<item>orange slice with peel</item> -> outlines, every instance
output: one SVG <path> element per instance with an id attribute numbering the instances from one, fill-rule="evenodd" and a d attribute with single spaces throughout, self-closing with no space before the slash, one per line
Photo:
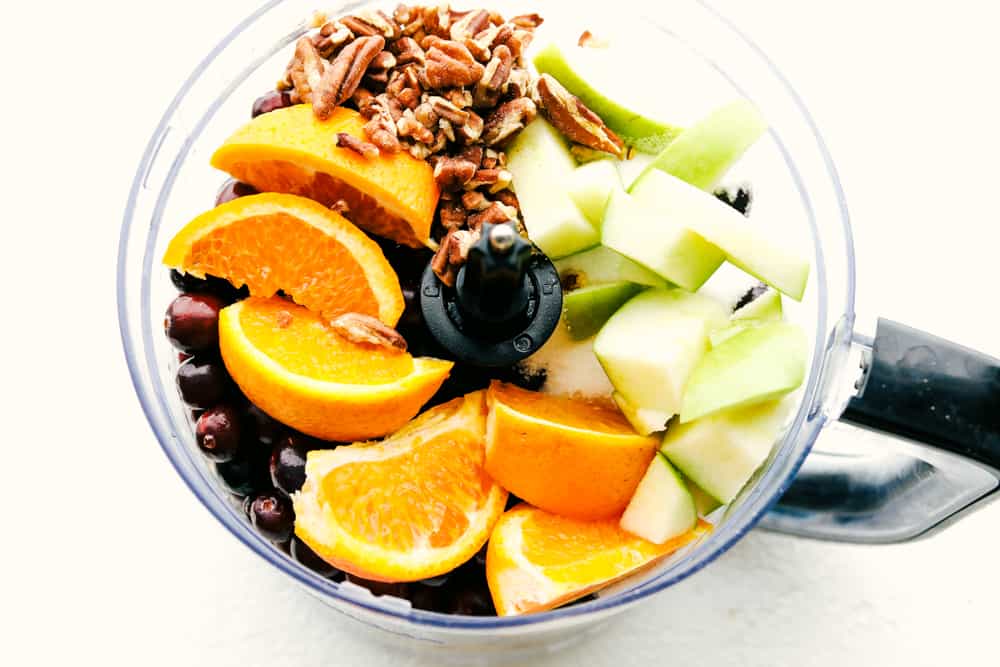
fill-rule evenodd
<path id="1" fill-rule="evenodd" d="M 405 305 L 397 276 L 378 246 L 359 229 L 337 213 L 303 197 L 269 193 L 240 198 L 217 207 L 195 218 L 176 234 L 167 248 L 163 261 L 167 266 L 202 277 L 207 274 L 227 279 L 236 286 L 246 285 L 254 296 L 270 297 L 281 289 L 296 301 L 330 318 L 350 311 L 377 317 L 390 326 L 395 326 Z"/>
<path id="2" fill-rule="evenodd" d="M 656 452 L 658 439 L 637 435 L 625 417 L 611 404 L 529 391 L 495 381 L 488 390 L 490 412 L 487 429 L 486 468 L 506 489 L 535 506 L 559 515 L 582 519 L 598 519 L 616 517 L 624 511 Z"/>
<path id="3" fill-rule="evenodd" d="M 222 358 L 234 381 L 252 402 L 272 417 L 302 432 L 325 440 L 347 441 L 384 436 L 406 424 L 433 395 L 449 374 L 453 362 L 427 358 L 415 358 L 400 350 L 351 342 L 337 333 L 316 313 L 278 297 L 267 299 L 251 297 L 221 310 L 219 322 L 219 339 Z"/>
<path id="4" fill-rule="evenodd" d="M 699 538 L 710 530 L 710 524 L 701 521 L 689 532 L 657 545 L 622 531 L 616 519 L 590 522 L 560 517 L 522 503 L 504 514 L 495 526 L 487 551 L 486 577 L 498 615 L 505 616 L 538 612 L 554 608 L 579 598 L 652 565 L 660 559 Z"/>
<path id="5" fill-rule="evenodd" d="M 297 105 L 258 116 L 231 136 L 212 156 L 212 165 L 264 192 L 278 192 L 302 195 L 329 206 L 342 199 L 348 207 L 347 217 L 371 233 L 414 247 L 428 244 L 431 225 L 439 195 L 431 165 L 404 152 L 390 153 L 383 151 L 375 158 L 367 158 L 349 149 L 337 146 L 337 133 L 346 133 L 364 140 L 364 119 L 357 111 L 338 107 L 327 121 L 318 121 L 310 105 Z"/>
<path id="6" fill-rule="evenodd" d="M 428 410 L 399 431 L 380 442 L 358 444 L 308 453 L 305 484 L 293 499 L 296 515 L 295 534 L 330 564 L 360 577 L 387 582 L 412 581 L 447 573 L 471 558 L 485 543 L 506 502 L 507 494 L 483 470 L 485 411 L 483 392 L 476 392 Z"/>

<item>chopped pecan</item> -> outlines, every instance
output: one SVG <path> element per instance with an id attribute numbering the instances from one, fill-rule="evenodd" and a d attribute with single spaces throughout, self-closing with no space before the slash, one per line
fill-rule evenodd
<path id="1" fill-rule="evenodd" d="M 329 59 L 340 48 L 354 38 L 354 34 L 344 25 L 338 21 L 332 21 L 323 25 L 316 37 L 314 43 L 320 55 L 324 58 Z"/>
<path id="2" fill-rule="evenodd" d="M 393 114 L 389 100 L 384 93 L 372 99 L 368 107 L 370 118 L 364 127 L 367 138 L 380 149 L 391 153 L 399 151 L 400 145 L 397 136 L 396 118 Z"/>
<path id="3" fill-rule="evenodd" d="M 467 230 L 450 231 L 442 241 L 438 250 L 431 262 L 431 267 L 441 282 L 450 287 L 454 286 L 458 271 L 468 258 L 468 253 L 471 247 L 479 239 L 479 233 Z"/>
<path id="4" fill-rule="evenodd" d="M 543 24 L 544 20 L 538 13 L 519 15 L 510 19 L 510 23 L 520 28 L 532 30 Z"/>
<path id="5" fill-rule="evenodd" d="M 473 97 L 471 92 L 463 88 L 452 88 L 444 91 L 443 96 L 454 105 L 460 108 L 467 108 L 472 106 L 473 102 Z"/>
<path id="6" fill-rule="evenodd" d="M 403 108 L 396 100 L 387 94 L 384 93 L 376 96 L 376 99 L 392 120 L 394 122 L 399 120 L 403 114 Z"/>
<path id="7" fill-rule="evenodd" d="M 488 146 L 495 146 L 507 140 L 526 126 L 535 117 L 537 110 L 535 105 L 529 98 L 521 97 L 507 102 L 496 108 L 486 120 L 482 138 L 484 143 Z"/>
<path id="8" fill-rule="evenodd" d="M 451 13 L 447 5 L 443 5 L 436 7 L 425 7 L 422 11 L 422 27 L 427 34 L 442 37 L 448 37 L 452 18 Z"/>
<path id="9" fill-rule="evenodd" d="M 477 141 L 481 137 L 484 127 L 484 121 L 481 116 L 473 112 L 469 112 L 469 117 L 465 123 L 460 126 L 459 131 L 463 141 L 467 144 Z"/>
<path id="10" fill-rule="evenodd" d="M 478 108 L 491 107 L 496 105 L 500 95 L 505 88 L 513 65 L 513 57 L 507 45 L 499 45 L 493 52 L 492 57 L 486 67 L 483 75 L 476 86 L 474 105 Z"/>
<path id="11" fill-rule="evenodd" d="M 444 190 L 459 190 L 477 174 L 477 165 L 471 161 L 460 158 L 448 157 L 443 157 L 437 161 L 434 170 L 434 177 L 439 186 Z"/>
<path id="12" fill-rule="evenodd" d="M 464 227 L 467 219 L 467 213 L 463 205 L 455 201 L 446 201 L 441 206 L 439 212 L 440 223 L 447 233 Z"/>
<path id="13" fill-rule="evenodd" d="M 322 120 L 329 118 L 335 107 L 350 98 L 357 89 L 368 66 L 383 48 L 385 40 L 380 36 L 369 36 L 359 38 L 344 47 L 324 72 L 319 89 L 313 91 L 313 109 L 317 117 Z"/>
<path id="14" fill-rule="evenodd" d="M 347 133 L 342 132 L 337 134 L 337 140 L 336 145 L 351 150 L 368 159 L 373 159 L 379 155 L 379 151 L 378 147 L 371 143 L 362 140 Z"/>
<path id="15" fill-rule="evenodd" d="M 462 205 L 467 211 L 481 211 L 490 206 L 491 202 L 487 200 L 484 194 L 475 190 L 464 192 L 461 199 Z"/>
<path id="16" fill-rule="evenodd" d="M 404 114 L 396 123 L 399 137 L 410 137 L 419 143 L 428 144 L 433 143 L 435 137 L 433 132 L 427 128 L 415 118 L 413 112 L 407 109 Z"/>
<path id="17" fill-rule="evenodd" d="M 584 30 L 578 39 L 578 46 L 590 48 L 607 48 L 610 44 L 606 39 L 598 38 L 588 30 Z"/>
<path id="18" fill-rule="evenodd" d="M 490 192 L 494 193 L 504 189 L 509 188 L 512 181 L 512 173 L 504 169 L 493 168 L 491 169 L 478 169 L 473 177 L 465 183 L 465 189 L 475 189 L 488 184 Z"/>
<path id="19" fill-rule="evenodd" d="M 362 81 L 368 86 L 376 90 L 381 90 L 385 88 L 389 79 L 389 73 L 385 70 L 375 70 L 369 69 L 366 73 Z"/>
<path id="20" fill-rule="evenodd" d="M 432 105 L 428 102 L 421 102 L 414 110 L 414 115 L 416 119 L 429 129 L 436 127 L 439 119 L 438 115 L 434 111 Z"/>
<path id="21" fill-rule="evenodd" d="M 388 326 L 375 317 L 359 313 L 352 313 L 342 314 L 330 322 L 331 328 L 337 333 L 352 342 L 360 344 L 378 347 L 400 352 L 405 352 L 407 348 L 406 340 L 394 329 Z"/>
<path id="22" fill-rule="evenodd" d="M 400 29 L 394 20 L 383 12 L 378 10 L 362 10 L 355 14 L 344 18 L 340 21 L 349 28 L 355 35 L 362 36 L 379 35 L 389 40 L 394 39 L 400 35 Z"/>
<path id="23" fill-rule="evenodd" d="M 396 61 L 398 65 L 406 65 L 412 63 L 424 64 L 425 58 L 425 54 L 423 50 L 413 38 L 408 36 L 403 36 L 392 43 L 390 47 L 394 52 L 396 56 Z"/>
<path id="24" fill-rule="evenodd" d="M 489 12 L 482 9 L 470 12 L 456 21 L 450 26 L 449 31 L 451 39 L 462 42 L 465 38 L 470 38 L 484 29 L 490 24 Z"/>
<path id="25" fill-rule="evenodd" d="M 536 82 L 534 87 L 535 99 L 542 111 L 556 129 L 570 140 L 598 150 L 604 151 L 620 157 L 624 150 L 624 142 L 606 126 L 602 120 L 576 97 L 567 91 L 561 84 L 548 74 L 542 74 Z"/>
<path id="26" fill-rule="evenodd" d="M 489 204 L 488 207 L 477 213 L 470 215 L 467 222 L 469 229 L 478 231 L 484 223 L 499 224 L 517 220 L 517 210 L 496 201 Z"/>
<path id="27" fill-rule="evenodd" d="M 456 141 L 456 135 L 454 131 L 454 128 L 450 122 L 446 119 L 440 118 L 438 124 L 441 131 L 447 139 L 447 140 L 452 142 Z"/>
<path id="28" fill-rule="evenodd" d="M 524 97 L 530 92 L 531 75 L 526 69 L 520 68 L 514 68 L 510 73 L 507 83 L 507 93 L 511 98 Z"/>
<path id="29" fill-rule="evenodd" d="M 372 60 L 369 67 L 373 69 L 387 70 L 396 66 L 397 62 L 396 58 L 390 51 L 382 50 Z"/>
<path id="30" fill-rule="evenodd" d="M 459 126 L 465 123 L 469 120 L 470 113 L 458 107 L 448 100 L 439 96 L 430 96 L 427 101 L 438 116 L 447 120 L 454 125 Z"/>
<path id="31" fill-rule="evenodd" d="M 520 205 L 516 195 L 512 190 L 503 190 L 495 193 L 496 200 L 512 208 L 516 211 L 520 211 Z"/>
<path id="32" fill-rule="evenodd" d="M 359 87 L 352 96 L 352 101 L 356 106 L 360 114 L 367 119 L 371 118 L 372 113 L 370 108 L 375 99 L 375 95 L 366 88 Z"/>
<path id="33" fill-rule="evenodd" d="M 477 165 L 481 165 L 483 159 L 484 151 L 483 147 L 478 145 L 468 145 L 463 148 L 459 155 L 459 157 L 470 161 Z"/>
<path id="34" fill-rule="evenodd" d="M 490 40 L 488 44 L 489 47 L 494 47 L 501 44 L 505 44 L 510 40 L 513 35 L 515 28 L 511 23 L 503 23 L 502 25 L 496 26 L 491 35 L 489 35 L 489 31 L 485 31 L 476 37 L 477 41 L 484 40 L 489 36 Z"/>
<path id="35" fill-rule="evenodd" d="M 475 84 L 481 77 L 484 70 L 483 66 L 475 60 L 467 48 L 461 44 L 438 39 L 428 50 L 426 56 L 426 68 L 425 75 L 431 88 L 458 87 Z"/>

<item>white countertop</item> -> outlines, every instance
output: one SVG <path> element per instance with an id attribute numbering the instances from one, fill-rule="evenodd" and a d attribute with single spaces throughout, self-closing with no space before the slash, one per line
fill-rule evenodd
<path id="1" fill-rule="evenodd" d="M 246 0 L 95 1 L 84 3 L 59 1 L 0 8 L 0 46 L 8 87 L 0 107 L 4 206 L 1 273 L 8 292 L 2 327 L 5 458 L 0 664 L 210 665 L 377 665 L 388 660 L 378 647 L 358 639 L 353 627 L 296 588 L 236 542 L 200 507 L 167 465 L 140 411 L 125 370 L 116 323 L 113 278 L 118 229 L 132 172 L 162 109 L 194 63 L 250 5 Z M 782 67 L 812 110 L 840 169 L 855 225 L 859 288 L 857 308 L 863 324 L 881 314 L 1000 355 L 996 289 L 1000 228 L 995 155 L 1000 154 L 997 11 L 976 0 L 936 3 L 848 0 L 835 3 L 719 0 L 718 4 Z M 636 610 L 596 641 L 545 659 L 545 665 L 894 665 L 993 664 L 1000 581 L 1000 505 L 994 505 L 926 541 L 895 547 L 836 546 L 756 532 L 708 569 Z M 413 657 L 398 664 L 426 664 Z"/>

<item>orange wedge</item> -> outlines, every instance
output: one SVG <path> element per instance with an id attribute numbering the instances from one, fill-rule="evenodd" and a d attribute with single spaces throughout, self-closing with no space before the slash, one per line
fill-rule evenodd
<path id="1" fill-rule="evenodd" d="M 651 565 L 660 559 L 704 535 L 711 527 L 702 521 L 692 530 L 661 545 L 653 544 L 623 531 L 616 520 L 589 522 L 560 517 L 522 503 L 504 514 L 495 526 L 487 551 L 486 576 L 498 615 L 503 616 L 524 614 L 548 610 L 584 596 Z"/>
<path id="2" fill-rule="evenodd" d="M 254 296 L 269 297 L 282 290 L 296 301 L 331 319 L 349 311 L 375 316 L 392 327 L 397 323 L 405 304 L 397 276 L 376 243 L 339 214 L 305 198 L 271 193 L 240 198 L 212 209 L 189 222 L 170 242 L 163 260 L 167 266 L 201 277 L 207 274 L 227 279 L 236 286 L 246 285 Z"/>
<path id="3" fill-rule="evenodd" d="M 249 297 L 222 310 L 219 321 L 219 342 L 223 360 L 234 381 L 252 402 L 275 419 L 312 436 L 333 441 L 350 441 L 383 436 L 403 426 L 439 388 L 450 372 L 452 362 L 428 358 L 416 358 L 398 350 L 356 343 L 340 336 L 316 313 L 283 299 Z"/>
<path id="4" fill-rule="evenodd" d="M 491 408 L 487 428 L 486 466 L 489 473 L 511 492 L 535 506 L 559 515 L 582 519 L 599 519 L 615 517 L 623 512 L 654 455 L 658 445 L 657 438 L 638 436 L 625 418 L 612 404 L 532 392 L 495 381 L 488 390 L 488 402 Z"/>
<path id="5" fill-rule="evenodd" d="M 295 534 L 332 565 L 363 578 L 387 582 L 412 581 L 444 574 L 468 560 L 482 547 L 505 506 L 507 493 L 487 476 L 482 466 L 485 411 L 483 392 L 476 392 L 430 409 L 395 434 L 378 443 L 364 443 L 308 453 L 305 484 L 293 499 L 296 515 Z"/>
<path id="6" fill-rule="evenodd" d="M 302 195 L 329 206 L 342 199 L 348 206 L 347 216 L 358 225 L 373 233 L 413 247 L 427 244 L 439 193 L 431 165 L 404 152 L 384 153 L 373 159 L 366 158 L 347 148 L 337 147 L 337 133 L 345 133 L 364 139 L 364 119 L 355 111 L 338 107 L 328 121 L 318 121 L 309 105 L 298 105 L 259 116 L 233 134 L 214 154 L 211 165 L 264 192 L 278 192 Z"/>

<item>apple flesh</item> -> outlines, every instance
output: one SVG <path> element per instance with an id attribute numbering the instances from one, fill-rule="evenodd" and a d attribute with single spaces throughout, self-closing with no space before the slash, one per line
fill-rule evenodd
<path id="1" fill-rule="evenodd" d="M 654 170 L 647 173 L 634 184 L 631 195 L 633 200 L 644 208 L 656 212 L 649 219 L 661 223 L 662 230 L 658 232 L 653 224 L 636 225 L 638 233 L 646 238 L 635 239 L 632 243 L 649 248 L 660 247 L 673 241 L 677 236 L 678 227 L 686 232 L 693 232 L 718 253 L 710 257 L 713 262 L 721 253 L 729 262 L 796 300 L 802 300 L 810 269 L 809 262 L 801 254 L 788 249 L 781 243 L 763 234 L 757 226 L 749 223 L 744 216 L 713 196 L 675 177 L 658 170 Z M 608 220 L 605 220 L 604 243 L 622 252 L 615 244 L 608 242 Z M 609 209 L 609 216 L 616 199 L 613 194 Z"/>
<path id="2" fill-rule="evenodd" d="M 672 424 L 663 439 L 660 451 L 688 478 L 721 503 L 730 503 L 767 458 L 777 438 L 788 411 L 788 401 L 772 401 L 749 407 L 726 411 L 686 424 Z"/>
<path id="3" fill-rule="evenodd" d="M 569 197 L 576 205 L 580 211 L 595 228 L 599 229 L 602 223 L 607 203 L 612 191 L 622 188 L 621 180 L 617 169 L 612 161 L 607 159 L 602 159 L 577 167 L 571 174 L 567 182 L 567 189 Z"/>
<path id="4" fill-rule="evenodd" d="M 587 79 L 586 72 L 588 68 L 594 67 L 597 63 L 588 63 L 588 59 L 602 58 L 606 55 L 594 49 L 577 47 L 561 48 L 552 42 L 540 50 L 534 58 L 534 63 L 539 72 L 549 74 L 559 81 L 568 91 L 579 98 L 628 144 L 645 153 L 657 154 L 681 133 L 681 128 L 647 117 L 611 99 L 600 91 Z"/>
<path id="5" fill-rule="evenodd" d="M 767 129 L 767 125 L 755 105 L 747 100 L 740 100 L 716 110 L 702 120 L 686 129 L 668 145 L 645 169 L 631 186 L 630 190 L 652 170 L 659 170 L 672 175 L 700 189 L 711 190 L 725 173 L 760 137 Z"/>
<path id="6" fill-rule="evenodd" d="M 639 285 L 627 282 L 616 282 L 586 287 L 567 292 L 563 296 L 564 319 L 571 337 L 576 340 L 586 339 L 598 332 L 604 324 L 621 306 L 642 289 Z"/>
<path id="7" fill-rule="evenodd" d="M 684 388 L 691 373 L 708 350 L 708 332 L 726 323 L 726 307 L 707 296 L 676 289 L 649 289 L 632 298 L 611 317 L 595 338 L 593 350 L 615 389 L 627 403 L 638 409 L 650 410 L 669 417 L 680 411 Z"/>
<path id="8" fill-rule="evenodd" d="M 667 287 L 667 281 L 645 268 L 606 246 L 600 245 L 553 262 L 563 281 L 578 287 L 615 282 L 628 282 L 651 287 Z"/>
<path id="9" fill-rule="evenodd" d="M 747 329 L 724 341 L 705 355 L 690 374 L 684 393 L 680 417 L 681 423 L 691 422 L 724 410 L 766 402 L 784 395 L 799 387 L 804 379 L 807 351 L 805 336 L 798 326 L 782 322 L 771 322 Z"/>
<path id="10" fill-rule="evenodd" d="M 772 289 L 766 289 L 763 293 L 733 312 L 731 318 L 734 322 L 742 320 L 769 321 L 778 321 L 782 319 L 783 313 L 781 294 Z"/>
<path id="11" fill-rule="evenodd" d="M 720 329 L 710 332 L 709 337 L 709 341 L 712 348 L 716 348 L 731 338 L 753 327 L 758 326 L 763 323 L 758 320 L 753 320 L 745 319 L 743 320 L 735 321 Z"/>
<path id="12" fill-rule="evenodd" d="M 566 256 L 597 245 L 600 239 L 599 232 L 584 216 L 568 196 L 564 184 L 576 168 L 576 163 L 559 133 L 542 118 L 536 118 L 516 138 L 507 153 L 507 168 L 511 174 L 526 228 L 532 241 L 552 259 Z"/>
<path id="13" fill-rule="evenodd" d="M 659 209 L 621 191 L 613 191 L 607 205 L 602 231 L 602 243 L 657 274 L 665 280 L 694 292 L 705 283 L 724 261 L 725 253 L 687 227 L 685 219 L 669 213 L 665 214 Z M 643 196 L 646 201 L 655 197 L 647 191 Z"/>
<path id="14" fill-rule="evenodd" d="M 648 435 L 665 430 L 667 421 L 674 415 L 656 410 L 636 407 L 617 391 L 612 393 L 612 397 L 619 409 L 639 435 Z"/>
<path id="15" fill-rule="evenodd" d="M 637 487 L 630 502 L 620 518 L 621 529 L 655 544 L 661 544 L 692 529 L 696 525 L 698 515 L 692 497 L 680 475 L 661 453 L 654 457 Z"/>
<path id="16" fill-rule="evenodd" d="M 684 479 L 695 506 L 696 511 L 699 517 L 706 517 L 717 509 L 722 506 L 722 503 L 701 488 L 690 479 Z"/>

